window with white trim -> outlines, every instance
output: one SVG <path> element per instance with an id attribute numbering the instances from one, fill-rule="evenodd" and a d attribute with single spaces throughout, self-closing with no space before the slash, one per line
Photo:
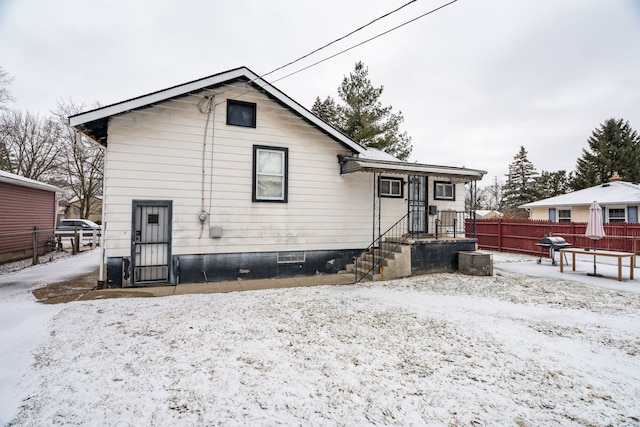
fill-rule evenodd
<path id="1" fill-rule="evenodd" d="M 440 182 L 436 181 L 434 184 L 434 200 L 455 200 L 455 184 L 448 182 Z"/>
<path id="2" fill-rule="evenodd" d="M 558 209 L 557 212 L 558 218 L 558 222 L 571 222 L 571 209 Z"/>
<path id="3" fill-rule="evenodd" d="M 403 180 L 400 178 L 380 177 L 379 184 L 379 195 L 382 197 L 386 197 L 403 198 Z"/>
<path id="4" fill-rule="evenodd" d="M 608 211 L 608 222 L 611 223 L 621 223 L 626 222 L 626 209 L 624 208 L 609 208 Z"/>
<path id="5" fill-rule="evenodd" d="M 286 148 L 259 146 L 254 146 L 253 183 L 253 202 L 287 202 L 287 194 L 288 184 L 287 180 L 288 166 L 288 149 Z"/>

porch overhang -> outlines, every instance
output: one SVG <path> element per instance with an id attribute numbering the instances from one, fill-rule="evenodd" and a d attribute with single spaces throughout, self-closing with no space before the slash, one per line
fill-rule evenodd
<path id="1" fill-rule="evenodd" d="M 482 170 L 472 169 L 461 167 L 454 167 L 403 162 L 362 158 L 338 155 L 341 170 L 341 174 L 346 174 L 356 172 L 385 173 L 407 175 L 415 175 L 436 176 L 450 179 L 453 182 L 463 182 L 463 183 L 481 180 L 487 172 Z"/>

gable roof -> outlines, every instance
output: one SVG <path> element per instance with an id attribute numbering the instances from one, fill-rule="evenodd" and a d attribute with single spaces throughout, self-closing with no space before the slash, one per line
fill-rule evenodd
<path id="1" fill-rule="evenodd" d="M 108 119 L 113 116 L 146 107 L 206 89 L 214 88 L 233 81 L 245 81 L 260 91 L 289 109 L 355 153 L 364 153 L 366 149 L 322 120 L 288 96 L 246 67 L 240 67 L 193 81 L 92 110 L 87 112 L 76 114 L 69 117 L 69 125 L 81 132 L 103 146 L 107 146 L 107 135 Z"/>
<path id="2" fill-rule="evenodd" d="M 640 185 L 622 181 L 613 181 L 604 184 L 549 198 L 538 201 L 525 204 L 520 206 L 522 208 L 547 207 L 564 206 L 589 206 L 593 201 L 597 201 L 600 205 L 631 204 L 640 204 Z"/>
<path id="3" fill-rule="evenodd" d="M 19 186 L 32 188 L 45 191 L 54 192 L 58 192 L 62 193 L 63 190 L 55 186 L 31 179 L 15 174 L 6 171 L 0 170 L 0 182 L 2 182 Z"/>
<path id="4" fill-rule="evenodd" d="M 110 117 L 155 105 L 171 99 L 177 98 L 236 81 L 246 82 L 275 101 L 297 114 L 333 139 L 346 147 L 353 153 L 354 157 L 341 156 L 342 173 L 361 171 L 441 176 L 464 182 L 481 179 L 487 171 L 455 167 L 428 165 L 404 162 L 385 152 L 375 149 L 362 146 L 327 123 L 286 95 L 246 67 L 241 67 L 200 79 L 85 112 L 69 116 L 69 125 L 80 131 L 99 144 L 107 147 L 108 122 Z"/>

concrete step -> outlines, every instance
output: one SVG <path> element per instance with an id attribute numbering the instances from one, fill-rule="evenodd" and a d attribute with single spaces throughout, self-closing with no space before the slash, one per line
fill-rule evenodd
<path id="1" fill-rule="evenodd" d="M 356 275 L 356 264 L 357 266 L 357 278 L 365 276 L 365 280 L 370 280 L 391 279 L 401 277 L 405 277 L 411 274 L 411 246 L 404 244 L 390 243 L 384 242 L 381 246 L 382 253 L 380 255 L 379 249 L 375 249 L 376 252 L 374 257 L 373 249 L 364 253 L 359 256 L 356 263 L 348 265 L 348 269 L 352 270 Z M 381 263 L 381 273 L 373 273 L 374 260 L 376 260 L 376 265 L 379 256 L 385 256 Z"/>

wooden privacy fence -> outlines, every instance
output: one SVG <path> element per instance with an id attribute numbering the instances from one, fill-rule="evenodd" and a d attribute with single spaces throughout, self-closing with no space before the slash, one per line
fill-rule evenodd
<path id="1" fill-rule="evenodd" d="M 540 247 L 536 245 L 543 236 L 557 236 L 562 237 L 574 247 L 592 248 L 594 241 L 585 237 L 587 223 L 568 222 L 564 223 L 545 221 L 514 219 L 484 219 L 475 221 L 475 236 L 478 241 L 478 248 L 481 249 L 528 254 L 540 254 Z M 604 223 L 606 237 L 596 242 L 598 249 L 627 252 L 640 254 L 640 224 L 634 223 Z"/>

